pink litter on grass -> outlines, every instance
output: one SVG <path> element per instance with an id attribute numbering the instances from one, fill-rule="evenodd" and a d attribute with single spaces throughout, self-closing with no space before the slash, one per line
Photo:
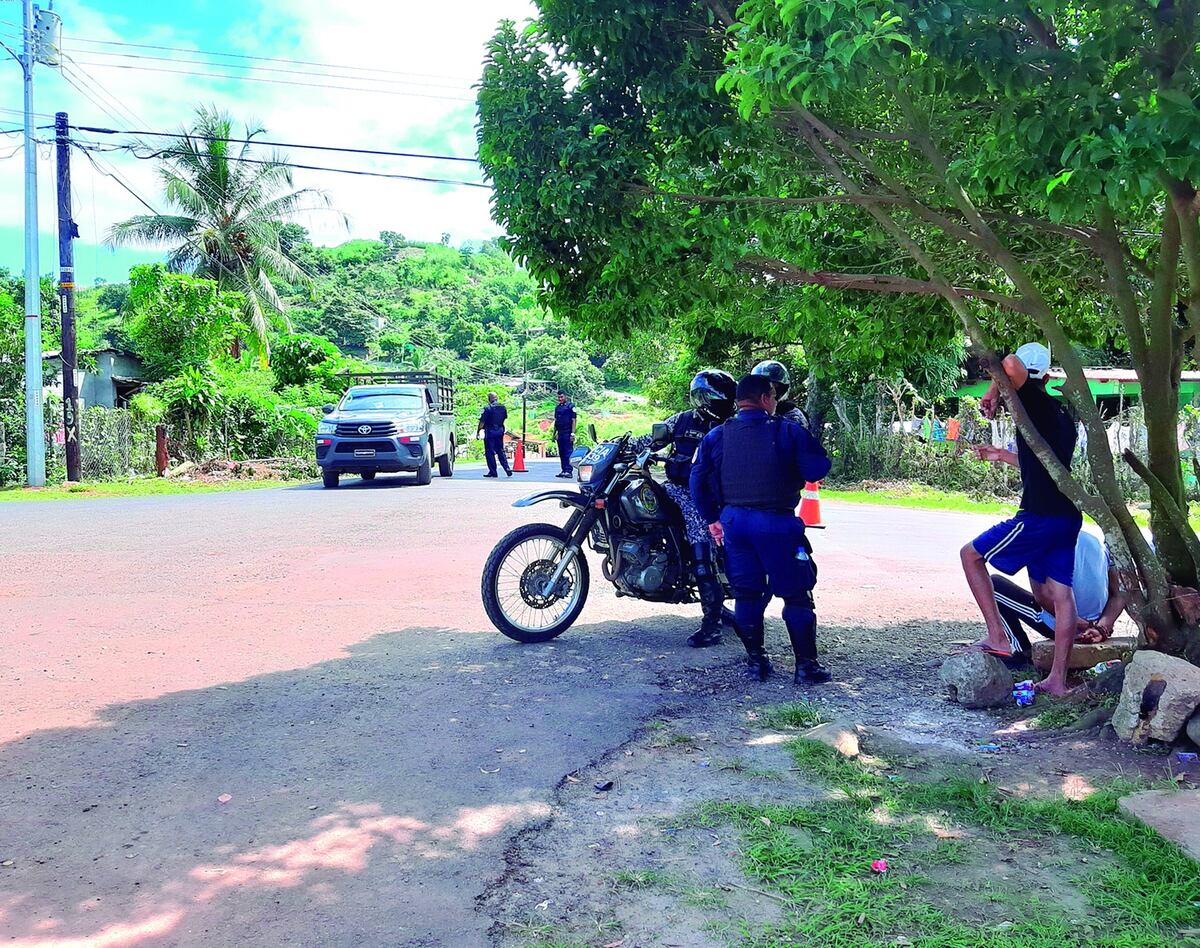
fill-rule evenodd
<path id="1" fill-rule="evenodd" d="M 889 869 L 888 863 L 886 859 L 877 859 L 870 864 L 873 871 L 879 874 L 886 874 Z"/>

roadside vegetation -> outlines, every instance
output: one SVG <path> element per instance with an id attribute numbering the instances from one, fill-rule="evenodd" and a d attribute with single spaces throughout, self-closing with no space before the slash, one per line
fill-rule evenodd
<path id="1" fill-rule="evenodd" d="M 784 920 L 742 943 L 762 947 L 808 943 L 835 946 L 894 945 L 962 946 L 987 944 L 1007 948 L 1058 948 L 1063 945 L 1155 946 L 1180 943 L 1200 921 L 1200 894 L 1194 864 L 1176 847 L 1119 814 L 1116 799 L 1131 787 L 1117 784 L 1096 789 L 1083 800 L 1017 797 L 972 773 L 894 767 L 885 759 L 848 760 L 821 744 L 799 739 L 788 746 L 799 773 L 827 784 L 828 798 L 806 805 L 709 804 L 696 817 L 702 826 L 735 826 L 743 836 L 743 867 L 749 876 L 787 906 Z"/>

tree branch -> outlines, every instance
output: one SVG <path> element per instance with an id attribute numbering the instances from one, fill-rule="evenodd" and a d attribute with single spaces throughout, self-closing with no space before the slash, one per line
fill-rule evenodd
<path id="1" fill-rule="evenodd" d="M 897 275 L 883 274 L 863 274 L 827 271 L 812 271 L 792 266 L 784 261 L 765 258 L 750 257 L 743 260 L 739 267 L 769 274 L 777 282 L 784 284 L 815 285 L 837 290 L 855 290 L 878 293 L 935 296 L 946 296 L 945 288 L 932 282 Z M 1027 312 L 1022 301 L 1002 294 L 980 289 L 951 287 L 950 292 L 957 297 L 984 300 L 1016 312 Z"/>
<path id="2" fill-rule="evenodd" d="M 1142 371 L 1147 371 L 1147 341 L 1136 294 L 1125 267 L 1125 257 L 1112 210 L 1107 204 L 1102 203 L 1098 206 L 1097 215 L 1099 224 L 1097 250 L 1107 270 L 1109 286 L 1125 329 L 1134 363 Z"/>
<path id="3" fill-rule="evenodd" d="M 727 29 L 733 26 L 736 21 L 725 5 L 721 0 L 704 0 L 706 6 L 713 14 L 717 21 Z"/>
<path id="4" fill-rule="evenodd" d="M 1153 498 L 1172 525 L 1183 540 L 1198 572 L 1200 572 L 1200 540 L 1192 529 L 1187 516 L 1180 508 L 1171 494 L 1160 481 L 1131 449 L 1127 448 L 1122 453 L 1123 459 L 1147 485 Z"/>
<path id="5" fill-rule="evenodd" d="M 780 206 L 805 206 L 827 204 L 844 204 L 863 205 L 871 203 L 892 204 L 901 203 L 897 197 L 886 195 L 827 195 L 791 198 L 759 196 L 708 195 L 689 193 L 665 191 L 641 185 L 630 185 L 626 188 L 631 192 L 648 196 L 662 197 L 694 204 L 707 204 L 734 205 L 738 204 Z"/>
<path id="6" fill-rule="evenodd" d="M 1039 17 L 1029 6 L 1021 14 L 1021 19 L 1034 37 L 1045 47 L 1052 50 L 1059 50 L 1060 46 L 1052 23 L 1048 24 Z"/>

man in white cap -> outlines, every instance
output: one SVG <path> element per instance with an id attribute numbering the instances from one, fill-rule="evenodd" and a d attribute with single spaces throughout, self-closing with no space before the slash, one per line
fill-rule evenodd
<path id="1" fill-rule="evenodd" d="M 980 460 L 1013 464 L 1021 470 L 1022 498 L 1017 516 L 990 529 L 962 548 L 961 557 L 966 578 L 986 623 L 988 637 L 976 646 L 1003 659 L 1013 652 L 995 597 L 987 564 L 1010 576 L 1026 568 L 1031 582 L 1040 586 L 1058 629 L 1076 629 L 1077 613 L 1073 589 L 1075 549 L 1083 518 L 1077 508 L 1060 490 L 1018 430 L 1015 452 L 989 446 L 975 447 Z M 1076 427 L 1064 405 L 1045 390 L 1050 366 L 1050 352 L 1040 343 L 1028 343 L 1003 359 L 1003 369 L 1035 428 L 1062 464 L 1069 469 L 1077 440 Z M 1065 676 L 1074 635 L 1056 636 L 1052 669 L 1037 688 L 1051 695 L 1062 696 L 1069 692 Z M 994 381 L 980 404 L 985 417 L 993 417 L 1000 403 L 1000 389 Z"/>

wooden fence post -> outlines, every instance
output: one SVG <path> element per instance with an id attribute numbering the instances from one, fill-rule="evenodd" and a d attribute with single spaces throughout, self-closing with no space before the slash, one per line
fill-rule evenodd
<path id="1" fill-rule="evenodd" d="M 167 434 L 165 425 L 160 424 L 155 426 L 155 434 L 156 442 L 155 459 L 156 469 L 159 476 L 164 476 L 169 464 L 169 460 L 167 446 Z"/>

